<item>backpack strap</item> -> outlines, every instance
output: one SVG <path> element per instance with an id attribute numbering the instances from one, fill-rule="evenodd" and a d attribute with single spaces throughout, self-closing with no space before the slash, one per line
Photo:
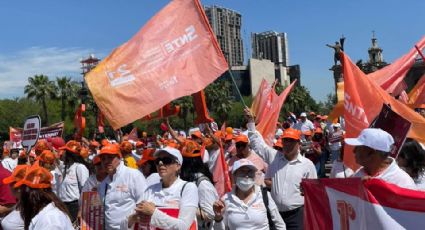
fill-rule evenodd
<path id="1" fill-rule="evenodd" d="M 184 190 L 184 189 L 189 182 L 185 182 L 185 183 L 182 187 L 180 194 L 180 196 L 181 198 Z"/>
<path id="2" fill-rule="evenodd" d="M 274 230 L 272 229 L 276 229 L 275 223 L 273 221 L 271 217 L 271 213 L 269 207 L 268 191 L 266 187 L 261 187 L 261 191 L 264 204 L 266 208 L 267 216 L 269 225 L 269 229 Z"/>

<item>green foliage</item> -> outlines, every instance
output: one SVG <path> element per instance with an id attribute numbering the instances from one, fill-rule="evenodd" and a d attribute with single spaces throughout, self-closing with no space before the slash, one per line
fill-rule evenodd
<path id="1" fill-rule="evenodd" d="M 318 112 L 320 107 L 319 106 L 316 102 L 311 96 L 309 90 L 304 86 L 295 86 L 292 91 L 288 96 L 280 113 L 280 117 L 283 119 L 287 117 L 290 113 L 291 112 L 297 115 L 298 115 L 303 112 L 307 112 L 311 111 Z M 278 85 L 275 88 L 278 94 L 284 90 L 284 88 Z"/>
<path id="2" fill-rule="evenodd" d="M 205 90 L 205 94 L 208 108 L 212 113 L 217 115 L 218 122 L 221 123 L 225 121 L 228 117 L 229 113 L 232 109 L 231 92 L 231 85 L 229 81 L 225 80 L 219 80 L 209 85 Z"/>
<path id="3" fill-rule="evenodd" d="M 42 121 L 44 125 L 49 124 L 48 117 L 49 119 L 47 108 L 47 100 L 51 99 L 56 97 L 56 92 L 57 90 L 55 85 L 53 81 L 50 81 L 48 77 L 44 75 L 35 75 L 34 77 L 30 77 L 28 78 L 28 82 L 29 84 L 25 86 L 24 91 L 24 93 L 28 95 L 26 96 L 30 99 L 34 99 L 37 102 L 42 104 L 43 112 L 43 117 Z"/>

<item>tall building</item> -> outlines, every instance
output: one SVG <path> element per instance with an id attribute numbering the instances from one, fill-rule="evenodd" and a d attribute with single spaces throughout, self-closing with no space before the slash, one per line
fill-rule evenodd
<path id="1" fill-rule="evenodd" d="M 270 60 L 277 65 L 282 65 L 286 67 L 289 65 L 289 55 L 288 48 L 287 33 L 280 33 L 273 31 L 266 31 L 268 32 L 256 33 L 251 33 L 252 45 L 252 58 L 259 59 L 266 59 Z"/>
<path id="2" fill-rule="evenodd" d="M 205 12 L 208 18 L 210 24 L 214 32 L 224 54 L 230 66 L 242 66 L 244 61 L 243 50 L 243 44 L 241 34 L 241 14 L 233 10 L 217 6 L 205 6 Z"/>

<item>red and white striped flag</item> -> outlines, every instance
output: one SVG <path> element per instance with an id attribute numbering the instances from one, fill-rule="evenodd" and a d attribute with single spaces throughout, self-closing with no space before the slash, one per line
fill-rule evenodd
<path id="1" fill-rule="evenodd" d="M 372 179 L 362 182 L 360 178 L 349 178 L 347 179 L 323 179 L 317 180 L 307 179 L 302 182 L 305 197 L 304 218 L 304 223 L 305 229 L 326 229 L 330 230 L 335 229 L 347 230 L 352 229 L 368 229 L 372 230 L 387 229 L 423 229 L 425 225 L 425 192 L 402 188 L 379 179 Z"/>

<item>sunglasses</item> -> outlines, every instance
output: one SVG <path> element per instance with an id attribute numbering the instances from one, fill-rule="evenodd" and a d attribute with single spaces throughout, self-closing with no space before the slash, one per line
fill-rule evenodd
<path id="1" fill-rule="evenodd" d="M 164 157 L 162 158 L 156 158 L 154 162 L 155 162 L 155 165 L 159 165 L 160 163 L 161 161 L 163 165 L 169 165 L 177 162 L 176 161 L 174 158 L 168 157 Z"/>
<path id="2" fill-rule="evenodd" d="M 245 143 L 239 143 L 239 142 L 235 144 L 236 148 L 244 148 L 248 145 Z"/>

